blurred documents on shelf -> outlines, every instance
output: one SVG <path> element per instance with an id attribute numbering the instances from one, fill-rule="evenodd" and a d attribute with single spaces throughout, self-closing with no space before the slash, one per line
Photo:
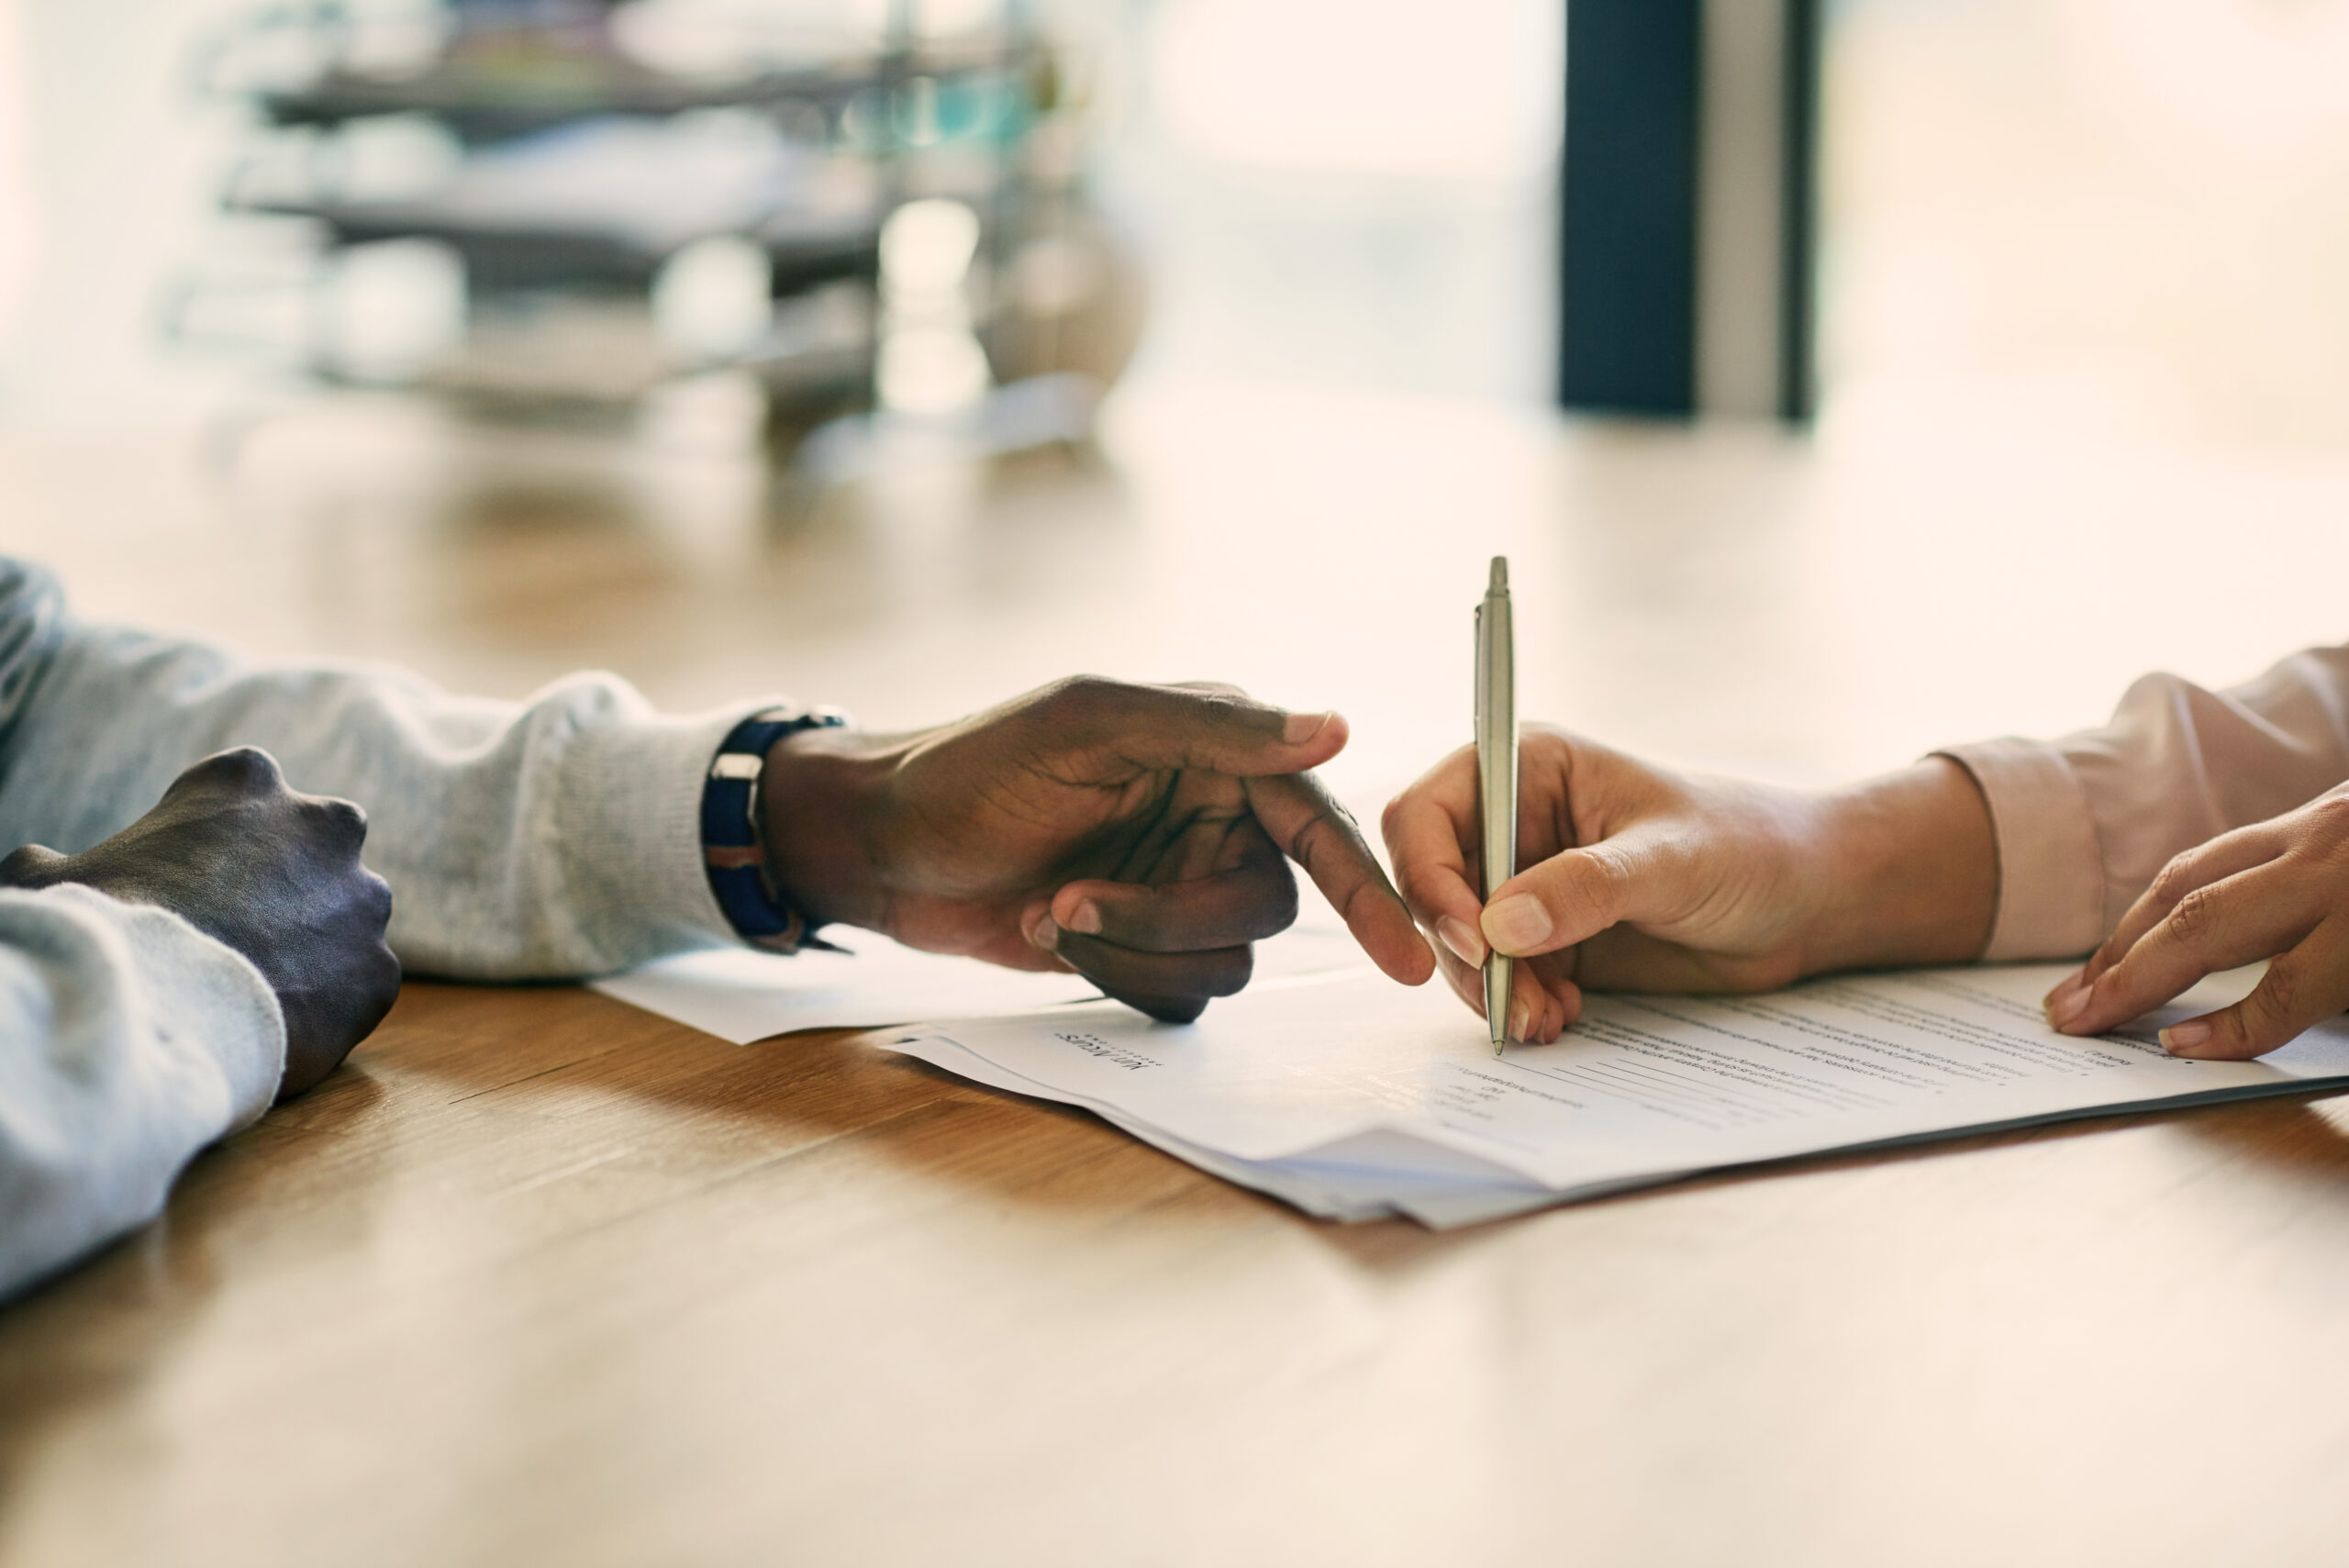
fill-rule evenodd
<path id="1" fill-rule="evenodd" d="M 843 952 L 809 949 L 790 957 L 738 948 L 714 949 L 666 959 L 593 983 L 595 990 L 740 1045 L 799 1030 L 874 1027 L 929 1018 L 966 1018 L 1025 1013 L 1063 1004 L 1100 998 L 1099 989 L 1074 973 L 1022 972 L 907 948 L 874 932 L 837 932 Z M 1362 955 L 1341 925 L 1308 919 L 1258 947 L 1255 974 L 1260 979 L 1332 972 L 1359 965 Z"/>
<path id="2" fill-rule="evenodd" d="M 1197 1025 L 1166 1027 L 1108 1004 L 901 1030 L 883 1038 L 889 1047 L 990 1086 L 1079 1106 L 1202 1169 L 1330 1218 L 1366 1218 L 1398 1213 L 1443 1228 L 1734 1165 L 2112 1112 L 2349 1085 L 2349 1025 L 2334 1019 L 2255 1063 L 2196 1062 L 2169 1057 L 2152 1037 L 2157 1027 L 2231 1001 L 2249 988 L 2248 973 L 2217 977 L 2124 1034 L 2076 1040 L 2047 1029 L 2038 1001 L 2069 969 L 2041 966 L 1895 973 L 1832 978 L 1756 997 L 1589 996 L 1582 1020 L 1558 1042 L 1491 1056 L 1481 1025 L 1439 985 L 1407 991 L 1368 971 L 1264 984 L 1214 1006 Z"/>

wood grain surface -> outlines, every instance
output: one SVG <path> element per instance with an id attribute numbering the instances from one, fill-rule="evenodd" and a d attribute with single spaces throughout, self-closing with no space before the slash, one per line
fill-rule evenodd
<path id="1" fill-rule="evenodd" d="M 837 1033 L 731 1046 L 570 986 L 491 990 L 417 983 L 345 1072 L 197 1160 L 159 1224 L 0 1311 L 0 1564 L 129 1564 L 2331 1563 L 2349 1558 L 2349 1413 L 2336 1373 L 2349 1335 L 2349 1100 L 2279 1103 L 2103 1122 L 1701 1181 L 1443 1236 L 1397 1223 L 1331 1227 L 1203 1176 L 1078 1113 L 975 1089 Z M 1476 559 L 1498 547 L 1520 559 L 1520 604 L 1564 606 L 1533 631 L 1530 706 L 1670 754 L 1812 776 L 1910 756 L 1922 743 L 2098 717 L 2121 668 L 2159 662 L 2221 680 L 2317 631 L 2342 576 L 2347 473 L 2174 457 L 2152 478 L 2110 452 L 1969 460 L 1932 442 L 1568 429 L 1503 412 L 1232 392 L 1136 395 L 1094 473 L 985 484 L 914 468 L 782 528 L 729 461 L 646 472 L 507 440 L 491 458 L 438 434 L 310 425 L 207 490 L 176 451 L 0 450 L 6 544 L 58 558 L 88 605 L 291 654 L 395 656 L 470 686 L 513 692 L 574 662 L 612 663 L 672 704 L 778 685 L 895 717 L 943 717 L 1041 673 L 1214 673 L 1345 707 L 1364 740 L 1346 782 L 1358 805 L 1462 737 Z M 2283 551 L 2307 566 L 2223 625 L 2065 618 L 2095 540 L 2133 539 L 2122 579 L 2196 561 L 2222 514 L 2235 552 Z M 557 474 L 606 510 L 535 510 Z M 2260 574 L 2228 552 L 2202 581 L 2222 594 Z"/>
<path id="2" fill-rule="evenodd" d="M 573 989 L 495 993 L 416 984 L 350 1072 L 200 1160 L 161 1223 L 0 1319 L 0 1558 L 11 1563 L 2043 1562 L 2335 1562 L 2349 1510 L 2336 1479 L 2349 1429 L 2332 1389 L 2349 1282 L 2349 1106 L 2282 1103 L 1971 1141 L 1899 1157 L 1806 1162 L 1439 1237 L 1401 1222 L 1333 1228 L 1210 1179 L 1079 1114 L 979 1091 L 838 1034 L 735 1047 Z"/>

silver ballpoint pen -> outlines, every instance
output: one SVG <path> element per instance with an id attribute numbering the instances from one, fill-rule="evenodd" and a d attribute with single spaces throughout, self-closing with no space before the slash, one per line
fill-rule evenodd
<path id="1" fill-rule="evenodd" d="M 1475 734 L 1478 771 L 1484 897 L 1488 903 L 1495 890 L 1513 874 L 1516 861 L 1519 777 L 1517 725 L 1515 716 L 1513 622 L 1506 557 L 1492 559 L 1487 590 L 1476 614 Z M 1482 973 L 1491 1043 L 1498 1055 L 1506 1043 L 1514 960 L 1488 949 Z"/>

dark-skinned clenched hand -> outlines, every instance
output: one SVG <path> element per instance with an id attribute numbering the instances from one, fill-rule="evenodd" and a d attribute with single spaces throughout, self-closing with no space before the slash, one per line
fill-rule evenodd
<path id="1" fill-rule="evenodd" d="M 346 801 L 297 794 L 287 787 L 275 761 L 263 751 L 245 747 L 206 758 L 178 776 L 156 807 L 114 837 L 72 856 L 28 844 L 0 861 L 0 884 L 36 889 L 65 883 L 82 884 L 119 900 L 163 906 L 251 961 L 274 990 L 287 1027 L 287 1059 L 277 1098 L 297 1095 L 328 1074 L 379 1022 L 397 995 L 401 968 L 384 940 L 392 897 L 386 883 L 360 864 L 367 821 L 359 807 Z"/>
<path id="2" fill-rule="evenodd" d="M 1186 1022 L 1250 979 L 1252 945 L 1293 923 L 1298 900 L 1288 862 L 1300 864 L 1372 959 L 1391 977 L 1417 985 L 1433 974 L 1433 958 L 1353 821 L 1310 773 L 1345 745 L 1346 725 L 1335 713 L 1290 714 L 1227 687 L 1141 685 L 1079 676 L 935 730 L 889 738 L 819 729 L 785 739 L 770 752 L 763 787 L 771 872 L 783 891 L 810 917 L 878 929 L 908 945 L 1030 970 L 1070 969 L 1152 1018 Z"/>

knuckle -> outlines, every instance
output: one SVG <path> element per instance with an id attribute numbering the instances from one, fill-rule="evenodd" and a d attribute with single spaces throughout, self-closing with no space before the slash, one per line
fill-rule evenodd
<path id="1" fill-rule="evenodd" d="M 364 841 L 368 828 L 368 818 L 364 809 L 353 802 L 337 797 L 314 797 L 306 803 L 306 813 L 330 836 L 355 849 Z"/>
<path id="2" fill-rule="evenodd" d="M 1588 869 L 1585 874 L 1562 876 L 1546 883 L 1538 890 L 1563 925 L 1598 925 L 1616 905 L 1630 877 L 1630 869 L 1603 845 L 1587 850 L 1578 862 Z"/>
<path id="3" fill-rule="evenodd" d="M 2188 893 L 2179 899 L 2168 920 L 2173 939 L 2189 948 L 2199 947 L 2216 936 L 2222 928 L 2227 912 L 2222 895 L 2215 886 L 2203 886 Z"/>
<path id="4" fill-rule="evenodd" d="M 39 845 L 28 844 L 17 848 L 0 860 L 0 884 L 15 886 L 34 886 L 60 858 Z"/>
<path id="5" fill-rule="evenodd" d="M 2349 795 L 2331 794 L 2313 801 L 2306 809 L 2306 817 L 2311 828 L 2328 843 L 2336 844 L 2349 841 Z"/>
<path id="6" fill-rule="evenodd" d="M 1103 716 L 1114 703 L 1122 684 L 1097 674 L 1082 673 L 1062 678 L 1041 689 L 1033 706 L 1037 711 L 1060 723 L 1076 723 Z"/>
<path id="7" fill-rule="evenodd" d="M 2242 1011 L 2246 1026 L 2255 1021 L 2271 1028 L 2284 1027 L 2299 1018 L 2308 988 L 2308 978 L 2301 965 L 2288 955 L 2273 960 L 2262 982 L 2244 1001 Z"/>
<path id="8" fill-rule="evenodd" d="M 1176 683 L 1176 689 L 1208 696 L 1219 697 L 1230 700 L 1243 701 L 1247 699 L 1247 694 L 1243 688 L 1227 682 L 1204 680 Z"/>
<path id="9" fill-rule="evenodd" d="M 1329 837 L 1336 828 L 1330 811 L 1325 808 L 1316 812 L 1300 825 L 1291 838 L 1288 852 L 1310 873 L 1314 871 L 1318 858 L 1327 851 Z"/>
<path id="10" fill-rule="evenodd" d="M 388 881 L 373 872 L 362 870 L 364 905 L 378 932 L 385 929 L 394 908 L 394 895 Z"/>
<path id="11" fill-rule="evenodd" d="M 1358 829 L 1350 814 L 1335 801 L 1326 801 L 1292 836 L 1287 853 L 1319 884 L 1344 870 L 1351 848 L 1360 842 Z"/>
<path id="12" fill-rule="evenodd" d="M 2172 857 L 2161 869 L 2150 885 L 2149 891 L 2154 900 L 2163 905 L 2176 905 L 2195 890 L 2199 884 L 2190 852 L 2182 852 Z"/>
<path id="13" fill-rule="evenodd" d="M 1571 761 L 1579 742 L 1570 732 L 1547 723 L 1530 721 L 1520 724 L 1519 746 L 1521 767 L 1527 761 L 1552 769 L 1565 765 Z M 1465 749 L 1473 755 L 1472 746 Z"/>
<path id="14" fill-rule="evenodd" d="M 1301 909 L 1300 896 L 1294 877 L 1285 875 L 1281 886 L 1272 896 L 1266 906 L 1266 921 L 1277 931 L 1285 931 L 1296 923 Z"/>
<path id="15" fill-rule="evenodd" d="M 2309 826 L 2301 843 L 2294 847 L 2299 852 L 2308 855 L 2330 870 L 2337 871 L 2349 865 L 2349 795 L 2331 795 L 2315 802 L 2308 809 Z"/>
<path id="16" fill-rule="evenodd" d="M 384 1007 L 388 1008 L 392 999 L 395 998 L 403 981 L 403 969 L 397 958 L 387 946 L 377 943 L 370 988 L 372 995 Z"/>
<path id="17" fill-rule="evenodd" d="M 1299 906 L 1299 895 L 1296 877 L 1286 861 L 1269 861 L 1263 863 L 1262 873 L 1249 879 L 1247 906 L 1268 919 L 1277 919 L 1283 929 L 1294 922 Z"/>
<path id="18" fill-rule="evenodd" d="M 270 793 L 283 788 L 283 776 L 275 759 L 268 752 L 254 746 L 240 746 L 222 751 L 200 761 L 189 771 L 213 782 L 257 793 Z"/>
<path id="19" fill-rule="evenodd" d="M 1182 691 L 1183 701 L 1208 729 L 1221 729 L 1230 721 L 1252 717 L 1264 711 L 1235 687 L 1204 687 Z"/>

